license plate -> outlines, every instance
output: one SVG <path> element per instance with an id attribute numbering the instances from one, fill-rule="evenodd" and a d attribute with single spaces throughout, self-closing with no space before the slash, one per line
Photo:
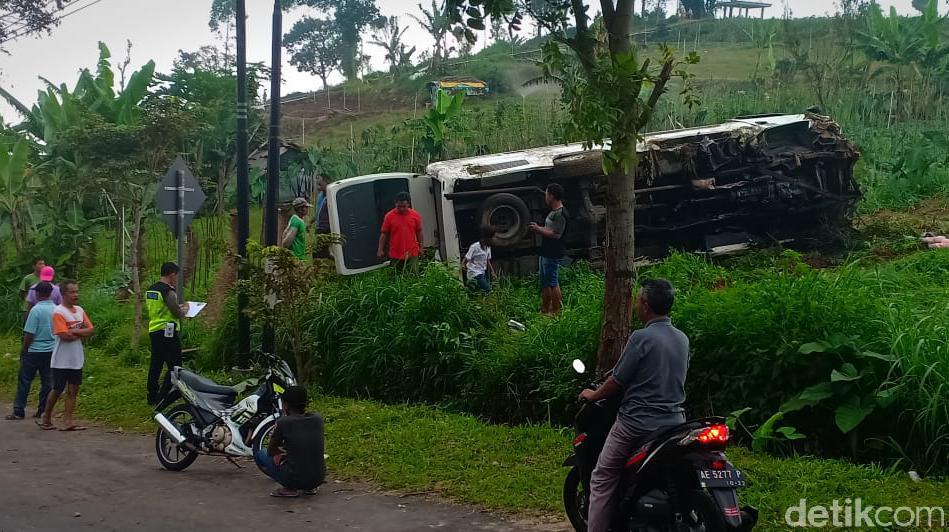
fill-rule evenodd
<path id="1" fill-rule="evenodd" d="M 741 471 L 733 467 L 729 467 L 723 470 L 701 469 L 697 470 L 698 479 L 701 486 L 707 488 L 737 488 L 745 486 L 745 480 Z"/>

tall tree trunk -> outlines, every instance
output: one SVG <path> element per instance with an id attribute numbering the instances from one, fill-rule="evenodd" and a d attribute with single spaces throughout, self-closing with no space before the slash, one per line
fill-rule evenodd
<path id="1" fill-rule="evenodd" d="M 10 225 L 16 251 L 18 256 L 22 255 L 24 251 L 24 240 L 17 210 L 14 208 L 10 210 Z"/>
<path id="2" fill-rule="evenodd" d="M 606 214 L 607 218 L 605 256 L 605 287 L 602 322 L 597 357 L 597 371 L 602 373 L 614 367 L 620 356 L 630 333 L 633 304 L 632 290 L 635 277 L 634 207 L 635 201 L 634 184 L 636 167 L 632 166 L 629 174 L 624 173 L 621 168 L 617 168 L 606 176 L 607 187 Z"/>
<path id="3" fill-rule="evenodd" d="M 131 277 L 134 300 L 134 313 L 133 332 L 131 342 L 132 353 L 137 353 L 139 340 L 143 327 L 143 298 L 141 278 L 143 259 L 143 208 L 139 204 L 133 208 L 133 226 L 131 262 Z"/>
<path id="4" fill-rule="evenodd" d="M 605 287 L 602 323 L 597 355 L 597 371 L 602 373 L 614 367 L 620 356 L 630 333 L 633 304 L 632 289 L 635 276 L 634 206 L 635 202 L 636 143 L 639 108 L 623 109 L 623 116 L 619 121 L 625 134 L 612 139 L 611 150 L 625 160 L 630 161 L 628 174 L 619 164 L 607 175 L 605 270 Z M 609 47 L 612 58 L 631 52 L 633 45 L 631 37 L 635 0 L 618 0 L 615 5 L 611 2 L 603 3 L 606 29 L 609 33 Z M 642 4 L 645 10 L 645 0 Z"/>
<path id="5" fill-rule="evenodd" d="M 184 278 L 186 283 L 190 283 L 192 287 L 196 285 L 195 276 L 197 273 L 197 262 L 199 247 L 200 244 L 192 226 L 189 226 L 186 234 L 186 240 L 184 272 Z"/>

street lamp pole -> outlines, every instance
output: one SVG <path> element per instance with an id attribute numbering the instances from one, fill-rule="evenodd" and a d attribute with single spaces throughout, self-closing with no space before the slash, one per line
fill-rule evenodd
<path id="1" fill-rule="evenodd" d="M 271 90 L 270 119 L 267 184 L 264 222 L 265 232 L 265 246 L 277 246 L 277 197 L 279 191 L 280 153 L 280 112 L 282 33 L 282 8 L 280 0 L 274 0 L 272 44 Z M 263 351 L 267 353 L 275 353 L 274 332 L 272 327 L 266 327 L 263 336 Z"/>
<path id="2" fill-rule="evenodd" d="M 238 279 L 247 280 L 247 242 L 249 238 L 249 187 L 248 164 L 248 108 L 246 50 L 246 0 L 236 0 L 237 102 L 237 190 L 238 194 L 237 211 L 237 243 Z M 247 295 L 239 291 L 237 300 L 238 310 L 237 320 L 238 326 L 238 359 L 242 362 L 246 361 L 250 351 L 250 322 L 244 312 L 248 303 Z"/>

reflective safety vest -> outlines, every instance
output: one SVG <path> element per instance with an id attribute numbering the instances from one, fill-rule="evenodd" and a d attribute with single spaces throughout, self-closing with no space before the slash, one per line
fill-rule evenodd
<path id="1" fill-rule="evenodd" d="M 145 305 L 149 318 L 148 329 L 149 333 L 164 330 L 167 323 L 171 322 L 175 323 L 176 330 L 180 330 L 180 320 L 173 315 L 171 311 L 167 306 L 164 297 L 164 293 L 171 290 L 167 284 L 161 283 L 156 283 L 145 292 Z"/>

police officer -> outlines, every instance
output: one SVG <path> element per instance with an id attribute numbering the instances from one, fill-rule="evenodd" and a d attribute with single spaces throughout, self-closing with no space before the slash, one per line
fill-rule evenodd
<path id="1" fill-rule="evenodd" d="M 151 347 L 151 358 L 147 384 L 147 400 L 150 405 L 155 405 L 171 388 L 170 372 L 174 367 L 182 365 L 182 352 L 180 336 L 181 320 L 188 311 L 188 304 L 179 304 L 175 290 L 179 271 L 178 265 L 172 262 L 162 263 L 160 280 L 148 288 L 145 294 L 146 309 L 149 317 L 149 332 Z M 163 365 L 167 365 L 168 370 L 159 390 L 159 380 Z"/>

